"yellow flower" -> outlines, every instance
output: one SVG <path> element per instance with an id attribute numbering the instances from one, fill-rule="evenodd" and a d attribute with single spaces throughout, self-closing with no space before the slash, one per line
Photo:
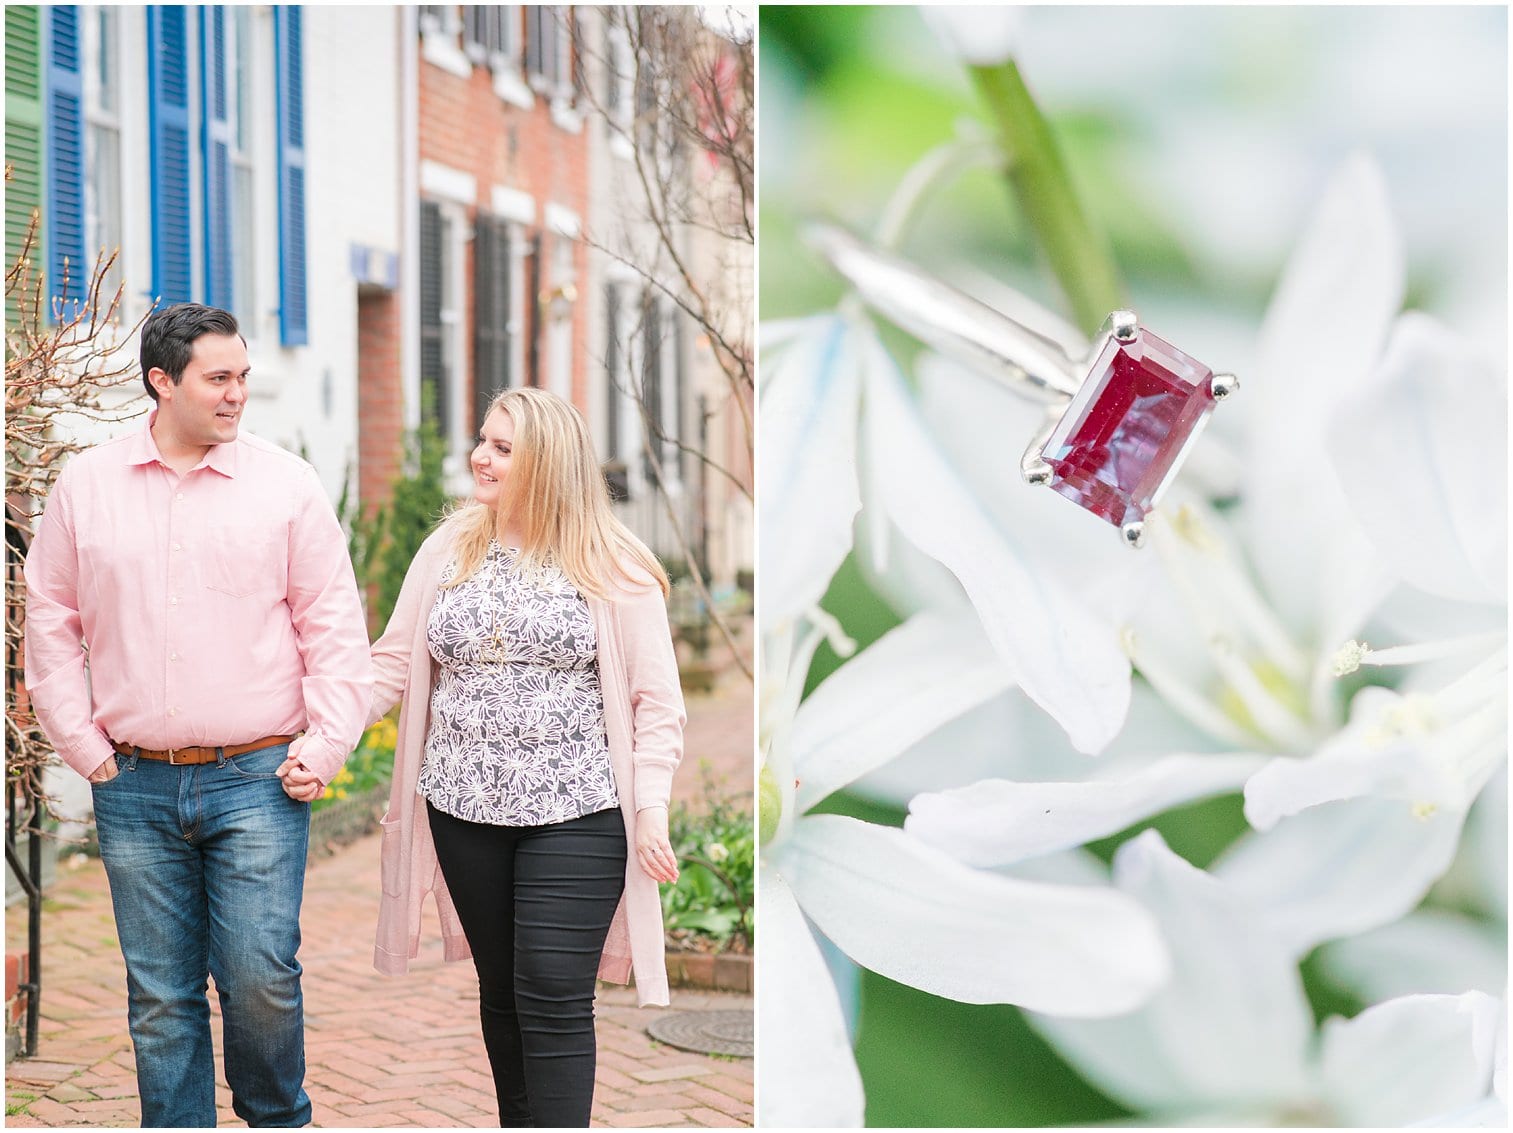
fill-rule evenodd
<path id="1" fill-rule="evenodd" d="M 324 799 L 328 799 L 333 797 L 333 789 L 328 785 L 324 790 L 321 797 Z"/>
<path id="2" fill-rule="evenodd" d="M 348 793 L 345 789 L 337 789 L 334 796 L 338 799 L 343 799 L 347 797 Z M 328 794 L 330 789 L 328 787 Z"/>

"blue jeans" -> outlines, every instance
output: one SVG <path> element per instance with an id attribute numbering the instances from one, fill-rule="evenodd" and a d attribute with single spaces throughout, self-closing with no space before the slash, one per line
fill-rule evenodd
<path id="1" fill-rule="evenodd" d="M 296 1127 L 309 1123 L 312 1108 L 303 1087 L 305 1071 L 299 923 L 309 830 L 309 806 L 288 798 L 274 772 L 288 753 L 285 744 L 214 763 L 186 767 L 117 755 L 119 775 L 92 791 L 101 855 L 106 870 L 128 979 L 130 1032 L 133 1040 L 144 1127 L 212 1127 L 216 1125 L 215 1079 L 206 975 L 213 976 L 222 1007 L 225 1070 L 236 1114 L 253 1127 Z"/>

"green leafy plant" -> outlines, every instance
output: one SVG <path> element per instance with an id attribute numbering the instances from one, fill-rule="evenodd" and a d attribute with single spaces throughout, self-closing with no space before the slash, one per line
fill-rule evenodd
<path id="1" fill-rule="evenodd" d="M 697 808 L 674 803 L 669 816 L 670 840 L 680 863 L 680 877 L 676 884 L 662 888 L 662 898 L 665 929 L 672 943 L 702 951 L 736 949 L 750 952 L 752 946 L 755 843 L 751 811 L 730 800 L 717 797 L 706 766 L 704 776 L 704 796 Z"/>
<path id="2" fill-rule="evenodd" d="M 371 598 L 370 629 L 380 633 L 392 613 L 406 573 L 424 539 L 431 533 L 450 501 L 445 490 L 442 468 L 446 447 L 434 424 L 428 421 L 405 437 L 405 458 L 400 474 L 393 480 L 390 499 L 370 509 L 352 497 L 350 470 L 335 511 L 347 535 L 349 552 L 360 589 Z"/>
<path id="3" fill-rule="evenodd" d="M 390 781 L 397 738 L 397 725 L 391 717 L 385 717 L 366 730 L 353 753 L 319 798 L 310 807 L 315 812 L 334 805 L 350 796 L 359 795 Z"/>

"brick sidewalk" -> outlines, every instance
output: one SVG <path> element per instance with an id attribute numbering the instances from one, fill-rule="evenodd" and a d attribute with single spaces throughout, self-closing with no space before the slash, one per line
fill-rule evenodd
<path id="1" fill-rule="evenodd" d="M 300 958 L 306 972 L 307 1088 L 314 1105 L 314 1124 L 327 1127 L 496 1127 L 497 1112 L 478 1020 L 477 982 L 470 963 L 443 964 L 433 905 L 429 904 L 421 953 L 405 978 L 382 977 L 370 966 L 379 887 L 377 835 L 368 836 L 312 864 L 307 879 Z M 21 1127 L 70 1125 L 135 1126 L 140 1118 L 126 1017 L 125 977 L 102 866 L 86 858 L 75 869 L 63 864 L 48 897 L 44 922 L 42 1016 L 38 1058 L 14 1060 L 6 1069 L 7 1125 Z M 631 989 L 602 984 L 597 1004 L 599 1051 L 593 1123 L 613 1127 L 749 1127 L 753 1113 L 753 1062 L 686 1053 L 651 1041 L 643 1030 L 660 1009 L 638 1009 Z M 696 760 L 708 757 L 717 780 L 733 797 L 751 791 L 750 686 L 730 682 L 714 695 L 690 701 L 689 764 L 679 776 L 676 796 L 690 802 L 700 796 Z M 750 997 L 674 988 L 670 1010 L 751 1009 Z M 25 912 L 13 909 L 6 922 L 7 950 L 25 947 Z M 230 1094 L 221 1080 L 216 1090 L 221 1125 L 241 1125 L 230 1109 Z M 211 993 L 218 1071 L 220 1064 L 219 1008 Z"/>

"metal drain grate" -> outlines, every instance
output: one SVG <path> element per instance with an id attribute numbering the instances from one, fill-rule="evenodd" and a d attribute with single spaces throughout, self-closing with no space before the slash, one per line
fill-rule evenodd
<path id="1" fill-rule="evenodd" d="M 754 1045 L 753 1018 L 751 1011 L 718 1010 L 664 1013 L 646 1027 L 646 1031 L 653 1039 L 682 1050 L 707 1054 L 719 1054 L 752 1058 Z"/>

